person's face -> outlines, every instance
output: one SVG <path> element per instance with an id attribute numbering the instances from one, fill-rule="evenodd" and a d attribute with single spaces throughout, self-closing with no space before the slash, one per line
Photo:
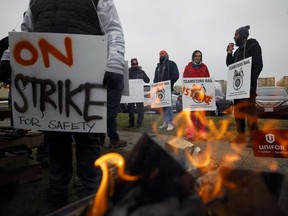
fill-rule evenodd
<path id="1" fill-rule="evenodd" d="M 163 52 L 160 52 L 159 58 L 160 62 L 163 62 L 165 59 L 165 55 L 167 55 Z"/>
<path id="2" fill-rule="evenodd" d="M 243 37 L 236 31 L 234 35 L 234 39 L 236 46 L 241 46 L 242 45 Z"/>
<path id="3" fill-rule="evenodd" d="M 132 64 L 132 68 L 137 68 L 138 66 L 138 64 Z"/>
<path id="4" fill-rule="evenodd" d="M 193 61 L 197 63 L 198 64 L 201 62 L 202 56 L 200 52 L 197 52 L 194 56 L 194 57 Z"/>

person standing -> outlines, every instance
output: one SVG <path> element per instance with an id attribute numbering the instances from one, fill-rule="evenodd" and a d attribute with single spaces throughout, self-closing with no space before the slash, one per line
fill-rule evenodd
<path id="1" fill-rule="evenodd" d="M 256 109 L 256 98 L 257 80 L 261 72 L 263 67 L 262 52 L 261 48 L 257 40 L 253 39 L 248 39 L 250 26 L 239 27 L 235 32 L 234 39 L 235 43 L 238 48 L 233 55 L 233 47 L 231 44 L 227 46 L 226 52 L 227 50 L 226 65 L 228 66 L 234 63 L 249 57 L 252 57 L 251 77 L 250 90 L 250 97 L 243 99 L 234 99 L 234 116 L 236 124 L 237 131 L 238 135 L 229 141 L 232 143 L 244 143 L 248 147 L 252 147 L 251 142 L 246 143 L 245 132 L 245 122 L 247 118 L 248 128 L 250 132 L 250 137 L 252 132 L 258 130 L 258 119 Z"/>
<path id="2" fill-rule="evenodd" d="M 123 78 L 125 45 L 122 27 L 113 0 L 30 0 L 29 7 L 24 16 L 23 22 L 21 26 L 22 31 L 31 32 L 64 33 L 75 34 L 98 35 L 107 35 L 108 46 L 107 65 L 103 81 L 103 85 L 107 87 L 108 124 L 111 123 L 108 128 L 108 133 L 111 137 L 110 145 L 114 144 L 118 144 L 119 139 L 118 134 L 112 134 L 109 127 L 112 127 L 113 133 L 117 127 L 110 122 L 115 121 L 120 103 L 121 94 L 124 86 Z M 77 176 L 80 178 L 82 185 L 78 194 L 80 198 L 97 193 L 101 178 L 101 173 L 100 169 L 94 167 L 94 161 L 101 155 L 101 147 L 95 140 L 90 137 L 89 133 L 81 133 L 59 132 L 47 131 L 43 133 L 49 144 L 50 156 L 50 166 L 48 196 L 48 202 L 56 208 L 66 204 L 68 196 L 68 184 L 72 177 L 72 141 L 75 141 L 76 145 Z M 7 50 L 6 58 L 2 59 L 0 68 L 9 69 L 11 74 L 9 50 Z"/>
<path id="3" fill-rule="evenodd" d="M 138 64 L 138 62 L 137 58 L 132 58 L 131 61 L 131 66 L 129 69 L 129 79 L 142 79 L 145 83 L 149 83 L 150 81 L 149 77 L 146 74 L 141 68 Z M 142 102 L 138 102 L 140 103 L 136 103 L 137 113 L 138 113 L 137 122 L 137 127 L 141 127 L 144 117 L 144 103 Z M 135 103 L 128 103 L 129 120 L 129 124 L 128 128 L 130 128 L 134 127 L 135 123 L 134 117 L 135 111 Z"/>
<path id="4" fill-rule="evenodd" d="M 153 82 L 155 83 L 170 80 L 171 86 L 171 93 L 174 89 L 174 85 L 176 81 L 177 81 L 179 77 L 179 73 L 178 68 L 175 62 L 169 59 L 168 53 L 164 50 L 159 51 L 159 62 L 155 70 L 154 80 Z M 173 115 L 172 106 L 169 107 L 163 107 L 162 110 L 161 115 L 162 113 L 163 124 L 158 128 L 160 129 L 167 128 L 168 132 L 174 129 L 173 119 Z"/>
<path id="5" fill-rule="evenodd" d="M 190 119 L 186 124 L 186 135 L 189 140 L 194 141 L 196 137 L 199 139 L 203 140 L 207 140 L 206 129 L 206 112 L 204 111 L 191 111 L 190 114 Z M 183 73 L 183 78 L 195 78 L 206 77 L 210 77 L 210 74 L 208 68 L 202 61 L 202 52 L 199 50 L 195 50 L 192 55 L 192 59 L 185 68 L 184 72 Z"/>

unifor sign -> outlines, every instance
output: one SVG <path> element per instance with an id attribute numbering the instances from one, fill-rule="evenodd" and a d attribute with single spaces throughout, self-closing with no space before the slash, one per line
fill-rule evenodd
<path id="1" fill-rule="evenodd" d="M 15 128 L 56 131 L 79 132 L 106 132 L 106 110 L 107 94 L 106 89 L 102 85 L 107 59 L 107 41 L 105 36 L 81 35 L 41 33 L 10 32 L 9 38 L 11 58 L 12 76 L 11 78 L 13 122 Z"/>

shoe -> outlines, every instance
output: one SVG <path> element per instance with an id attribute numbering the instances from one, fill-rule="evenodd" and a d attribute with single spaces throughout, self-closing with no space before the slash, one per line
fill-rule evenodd
<path id="1" fill-rule="evenodd" d="M 117 148 L 126 147 L 127 145 L 127 141 L 121 140 L 117 139 L 119 140 L 111 140 L 109 146 L 111 148 Z"/>
<path id="2" fill-rule="evenodd" d="M 159 129 L 162 129 L 168 126 L 166 122 L 162 122 L 164 123 L 160 126 L 159 125 Z"/>
<path id="3" fill-rule="evenodd" d="M 246 144 L 245 135 L 239 134 L 230 140 L 229 141 L 230 143 L 241 144 Z"/>
<path id="4" fill-rule="evenodd" d="M 170 131 L 174 129 L 174 125 L 169 123 L 168 124 L 167 131 Z"/>

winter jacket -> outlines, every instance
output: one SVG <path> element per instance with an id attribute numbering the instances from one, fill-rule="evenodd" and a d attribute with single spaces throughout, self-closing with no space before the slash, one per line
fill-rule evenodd
<path id="1" fill-rule="evenodd" d="M 129 79 L 144 79 L 142 80 L 146 83 L 149 83 L 150 81 L 149 77 L 146 74 L 141 68 L 140 70 L 140 67 L 135 68 L 131 67 L 130 69 L 129 67 Z"/>
<path id="2" fill-rule="evenodd" d="M 21 30 L 25 32 L 48 32 L 61 33 L 86 34 L 99 35 L 103 34 L 107 36 L 108 48 L 108 55 L 106 71 L 121 74 L 123 74 L 125 61 L 124 60 L 125 46 L 123 32 L 116 9 L 112 0 L 43 0 L 31 0 L 21 25 Z M 9 53 L 3 56 L 2 60 L 9 60 Z"/>
<path id="3" fill-rule="evenodd" d="M 251 79 L 251 90 L 256 91 L 257 85 L 257 80 L 261 72 L 263 67 L 262 54 L 261 48 L 257 40 L 253 39 L 248 39 L 246 43 L 247 44 L 240 47 L 235 51 L 234 55 L 230 54 L 227 54 L 226 61 L 226 65 L 229 66 L 229 65 L 249 57 L 252 57 Z"/>
<path id="4" fill-rule="evenodd" d="M 175 62 L 168 59 L 167 59 L 162 63 L 158 63 L 157 66 L 155 70 L 154 80 L 153 82 L 155 83 L 163 81 L 170 80 L 171 84 L 171 91 L 173 91 L 175 82 L 177 81 L 179 77 L 179 73 L 178 68 Z M 164 69 L 163 74 L 161 70 L 161 69 Z"/>
<path id="5" fill-rule="evenodd" d="M 209 71 L 207 67 L 204 63 L 201 63 L 201 66 L 198 68 L 193 65 L 192 62 L 189 62 L 187 66 L 186 66 L 183 74 L 183 78 L 191 78 L 206 77 L 210 77 L 210 75 Z"/>

